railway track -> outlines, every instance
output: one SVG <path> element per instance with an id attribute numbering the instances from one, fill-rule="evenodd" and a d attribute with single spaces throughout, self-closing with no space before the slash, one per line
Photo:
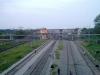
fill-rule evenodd
<path id="1" fill-rule="evenodd" d="M 67 48 L 66 46 L 67 52 L 67 64 L 68 62 L 67 69 L 67 75 L 77 75 L 77 73 L 75 67 L 75 62 L 74 61 L 72 49 L 70 44 L 67 40 L 66 43 Z"/>
<path id="2" fill-rule="evenodd" d="M 25 57 L 17 63 L 15 64 L 11 67 L 2 73 L 1 75 L 13 75 L 21 68 L 29 61 L 37 54 L 35 53 L 39 53 L 41 50 L 42 49 L 51 41 L 47 41 L 49 42 L 43 43 L 43 45 L 36 49 Z"/>
<path id="3" fill-rule="evenodd" d="M 77 44 L 72 41 L 66 41 L 65 46 L 66 46 L 67 58 L 67 74 L 60 74 L 63 75 L 100 75 L 100 72 L 96 70 L 93 66 L 93 64 L 91 64 L 90 60 L 85 57 L 84 58 L 84 54 L 82 54 L 81 49 L 78 45 L 77 47 Z"/>
<path id="4" fill-rule="evenodd" d="M 81 51 L 81 48 L 74 43 L 75 42 L 69 41 L 64 41 L 65 48 L 64 49 L 64 62 L 65 62 L 67 63 L 67 68 L 68 69 L 64 69 L 68 72 L 62 71 L 62 74 L 60 75 L 99 75 L 100 73 L 100 72 L 98 73 L 94 72 L 95 70 L 94 71 L 93 66 L 92 66 L 88 63 L 90 62 L 88 58 L 87 60 L 86 56 L 85 58 Z M 56 41 L 51 41 L 51 43 L 48 42 L 48 43 L 45 43 L 40 47 L 31 53 L 27 56 L 19 63 L 9 70 L 2 74 L 3 75 L 19 75 L 17 72 L 18 72 L 20 68 L 21 68 L 29 62 L 37 53 L 37 56 L 39 52 L 42 51 L 42 54 L 41 52 L 40 56 L 37 57 L 34 63 L 31 64 L 31 66 L 29 66 L 25 72 L 22 72 L 24 73 L 20 75 L 42 75 L 41 74 L 41 73 L 47 62 L 51 52 L 53 51 L 53 49 L 55 46 Z M 43 48 L 44 50 L 44 51 L 42 50 Z M 65 67 L 66 65 L 64 66 L 62 67 Z M 49 44 L 49 47 L 48 45 Z"/>
<path id="5" fill-rule="evenodd" d="M 94 67 L 92 66 L 90 67 L 90 66 L 88 62 L 87 64 L 87 59 L 84 58 L 84 54 L 83 56 L 80 51 L 82 49 L 78 48 L 80 47 L 78 46 L 73 42 L 71 41 L 70 43 L 71 47 L 69 47 L 73 49 L 71 49 L 72 51 L 73 57 L 74 61 L 73 59 L 75 66 L 76 74 L 79 75 L 98 75 L 100 74 L 96 74 L 92 68 L 91 67 Z M 89 59 L 88 58 L 88 60 L 89 60 Z"/>
<path id="6" fill-rule="evenodd" d="M 96 65 L 92 60 L 86 53 L 84 54 L 85 51 L 81 45 L 80 46 L 78 42 L 73 42 L 75 43 L 77 47 L 79 52 L 86 63 L 87 65 L 90 69 L 93 74 L 94 75 L 99 75 L 100 74 L 100 70 L 94 66 Z"/>
<path id="7" fill-rule="evenodd" d="M 48 48 L 48 50 L 40 57 L 42 58 L 39 58 L 36 62 L 36 64 L 32 64 L 31 68 L 30 66 L 29 69 L 23 74 L 26 75 L 41 75 L 41 73 L 49 57 L 51 52 L 52 52 L 53 48 L 54 48 L 55 42 Z"/>

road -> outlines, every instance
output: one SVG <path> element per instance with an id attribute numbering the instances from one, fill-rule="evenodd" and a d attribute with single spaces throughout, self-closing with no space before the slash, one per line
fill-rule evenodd
<path id="1" fill-rule="evenodd" d="M 91 68 L 92 66 L 93 68 L 93 64 L 92 63 L 91 67 L 89 65 L 88 63 L 90 63 L 90 60 L 87 64 L 87 62 L 84 58 L 84 54 L 83 56 L 80 52 L 81 49 L 77 47 L 80 47 L 76 45 L 77 44 L 72 41 L 64 41 L 64 48 L 62 52 L 59 67 L 60 65 L 61 74 L 59 75 L 100 75 L 100 71 L 94 70 L 96 69 L 92 70 L 92 68 Z"/>

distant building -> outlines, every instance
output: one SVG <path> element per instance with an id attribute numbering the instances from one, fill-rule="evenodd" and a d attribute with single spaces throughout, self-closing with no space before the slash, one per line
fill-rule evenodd
<path id="1" fill-rule="evenodd" d="M 48 30 L 45 28 L 39 28 L 41 29 L 37 29 L 33 30 L 33 37 L 37 39 L 48 39 Z"/>
<path id="2" fill-rule="evenodd" d="M 60 33 L 59 30 L 60 29 L 48 29 L 48 38 L 51 39 L 56 39 L 54 40 L 59 39 L 60 34 L 58 33 Z"/>
<path id="3" fill-rule="evenodd" d="M 48 30 L 45 28 L 39 29 L 40 30 L 39 34 L 40 32 L 40 39 L 48 39 Z"/>
<path id="4" fill-rule="evenodd" d="M 40 28 L 41 29 L 37 29 L 33 30 L 33 34 L 34 38 L 39 39 L 58 39 L 56 40 L 61 39 L 67 39 L 65 40 L 69 39 L 73 39 L 78 37 L 77 36 L 79 33 L 79 29 L 52 29 Z"/>
<path id="5" fill-rule="evenodd" d="M 78 36 L 76 35 L 80 33 L 77 31 L 79 31 L 78 27 L 77 29 L 48 29 L 49 38 L 52 39 L 67 39 L 65 40 L 70 39 L 74 39 Z"/>

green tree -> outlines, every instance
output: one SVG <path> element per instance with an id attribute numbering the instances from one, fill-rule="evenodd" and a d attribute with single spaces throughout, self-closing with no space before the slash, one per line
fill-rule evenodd
<path id="1" fill-rule="evenodd" d="M 23 30 L 19 30 L 14 33 L 17 35 L 25 35 L 27 33 Z"/>
<path id="2" fill-rule="evenodd" d="M 14 38 L 21 39 L 25 38 L 25 35 L 27 35 L 25 30 L 17 30 L 15 33 L 15 35 L 19 35 Z M 21 37 L 21 35 L 22 35 L 22 36 Z"/>
<path id="3" fill-rule="evenodd" d="M 88 29 L 87 28 L 83 28 L 81 31 L 82 34 L 87 34 L 88 33 Z"/>
<path id="4" fill-rule="evenodd" d="M 2 35 L 2 32 L 0 32 L 0 35 Z"/>
<path id="5" fill-rule="evenodd" d="M 100 34 L 100 13 L 95 19 L 95 21 L 94 19 L 95 25 L 94 30 L 96 34 Z"/>

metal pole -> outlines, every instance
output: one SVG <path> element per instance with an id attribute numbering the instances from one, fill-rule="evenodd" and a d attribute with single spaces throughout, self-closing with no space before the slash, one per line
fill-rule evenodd
<path id="1" fill-rule="evenodd" d="M 89 27 L 89 43 L 90 41 L 90 25 Z"/>

